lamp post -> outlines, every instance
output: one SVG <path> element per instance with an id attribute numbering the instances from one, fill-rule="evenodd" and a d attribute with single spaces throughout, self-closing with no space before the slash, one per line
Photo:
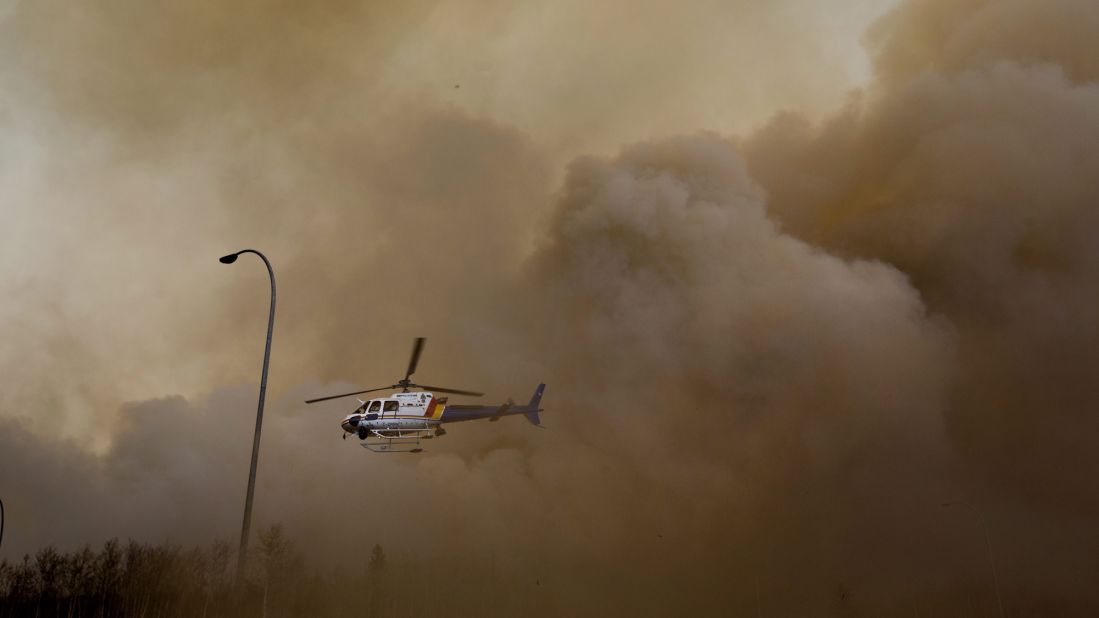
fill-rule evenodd
<path id="1" fill-rule="evenodd" d="M 269 274 L 271 286 L 271 293 L 269 317 L 260 385 L 255 429 L 240 543 L 236 579 L 239 586 L 243 579 L 249 536 L 255 482 L 257 468 L 262 422 L 271 346 L 276 299 L 275 279 L 271 263 L 261 252 L 250 249 L 246 249 L 221 257 L 219 261 L 224 264 L 232 264 L 242 253 L 253 253 L 263 260 Z"/>
<path id="2" fill-rule="evenodd" d="M 942 506 L 948 508 L 954 506 L 960 506 L 970 511 L 977 519 L 981 525 L 992 571 L 995 594 L 997 599 L 1000 618 L 1005 618 L 1005 612 L 999 585 L 998 578 L 997 568 L 986 520 L 979 511 L 965 502 L 958 501 L 943 503 Z"/>

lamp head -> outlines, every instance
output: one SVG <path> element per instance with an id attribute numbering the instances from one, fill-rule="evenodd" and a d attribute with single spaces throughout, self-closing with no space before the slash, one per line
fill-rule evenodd
<path id="1" fill-rule="evenodd" d="M 219 257 L 219 261 L 224 264 L 230 264 L 236 261 L 239 253 L 232 254 L 226 255 L 220 258 Z"/>

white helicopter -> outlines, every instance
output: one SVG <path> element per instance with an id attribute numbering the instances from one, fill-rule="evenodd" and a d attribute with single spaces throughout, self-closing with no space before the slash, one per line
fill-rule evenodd
<path id="1" fill-rule="evenodd" d="M 444 423 L 484 419 L 497 422 L 501 417 L 521 414 L 533 425 L 541 427 L 539 406 L 546 384 L 539 384 L 528 404 L 518 405 L 511 401 L 498 406 L 450 405 L 446 397 L 436 397 L 435 392 L 479 397 L 484 393 L 415 384 L 409 380 L 415 371 L 426 339 L 419 337 L 415 341 L 406 376 L 394 385 L 307 400 L 307 404 L 383 390 L 401 388 L 400 392 L 394 393 L 389 397 L 360 401 L 361 405 L 341 422 L 344 440 L 350 433 L 358 436 L 363 447 L 375 452 L 422 452 L 420 441 L 445 435 Z M 410 392 L 409 388 L 424 389 L 417 392 Z"/>

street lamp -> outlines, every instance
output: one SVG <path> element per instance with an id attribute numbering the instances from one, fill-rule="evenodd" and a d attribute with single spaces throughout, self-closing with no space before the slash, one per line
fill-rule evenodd
<path id="1" fill-rule="evenodd" d="M 948 508 L 954 506 L 960 506 L 970 511 L 978 520 L 982 528 L 993 576 L 994 589 L 996 594 L 1000 617 L 1005 618 L 1005 612 L 999 585 L 996 562 L 994 556 L 986 520 L 979 511 L 965 502 L 958 501 L 943 503 L 942 506 Z"/>
<path id="2" fill-rule="evenodd" d="M 224 264 L 232 264 L 242 253 L 254 253 L 262 259 L 268 270 L 271 286 L 271 295 L 269 317 L 259 393 L 256 422 L 242 528 L 236 578 L 238 585 L 243 581 L 243 577 L 249 536 L 254 490 L 258 459 L 266 385 L 268 374 L 276 298 L 275 280 L 271 263 L 261 252 L 250 249 L 240 251 L 221 257 L 219 261 Z"/>

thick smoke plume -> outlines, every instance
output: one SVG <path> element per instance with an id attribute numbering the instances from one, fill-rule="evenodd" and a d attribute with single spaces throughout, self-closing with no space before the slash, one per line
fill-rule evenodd
<path id="1" fill-rule="evenodd" d="M 2 365 L 11 384 L 0 396 L 0 491 L 11 517 L 1 558 L 13 559 L 46 544 L 73 547 L 115 536 L 200 544 L 235 535 L 242 500 L 267 282 L 258 264 L 219 265 L 217 255 L 253 244 L 275 259 L 281 296 L 256 508 L 260 525 L 281 522 L 315 565 L 361 571 L 375 542 L 409 564 L 425 564 L 468 613 L 491 591 L 501 615 L 956 615 L 997 611 L 983 534 L 991 539 L 1002 595 L 1012 614 L 1092 615 L 1099 610 L 1094 447 L 1099 247 L 1094 241 L 1099 180 L 1099 9 L 1086 2 L 908 0 L 866 30 L 871 77 L 832 112 L 846 60 L 825 54 L 812 94 L 789 91 L 787 77 L 813 74 L 817 40 L 775 25 L 816 15 L 810 7 L 784 2 L 768 12 L 747 2 L 714 17 L 702 3 L 636 12 L 657 30 L 638 33 L 600 10 L 578 17 L 494 3 L 465 18 L 432 3 L 282 5 L 191 3 L 173 12 L 125 1 L 91 14 L 50 2 L 14 4 L 4 18 L 0 83 L 0 176 L 6 213 Z M 546 432 L 516 421 L 456 427 L 418 458 L 372 456 L 335 436 L 346 401 L 306 408 L 303 398 L 399 378 L 412 336 L 430 338 L 418 377 L 520 400 L 546 380 Z M 800 52 L 762 62 L 769 41 L 724 47 L 708 19 L 732 15 Z M 710 85 L 705 66 L 744 66 L 722 79 L 766 85 L 739 108 L 734 86 Z M 496 32 L 528 33 L 543 71 L 533 73 L 514 57 L 522 42 Z M 469 67 L 427 53 L 468 48 Z M 748 123 L 712 111 L 722 99 Z"/>

